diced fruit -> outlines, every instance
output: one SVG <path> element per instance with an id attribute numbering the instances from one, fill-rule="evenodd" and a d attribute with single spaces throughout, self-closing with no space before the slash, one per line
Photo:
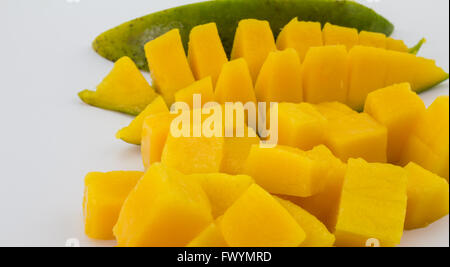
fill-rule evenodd
<path id="1" fill-rule="evenodd" d="M 79 96 L 81 100 L 88 104 L 105 109 L 122 112 L 132 115 L 137 115 L 157 96 L 155 92 L 149 84 L 131 59 L 127 57 L 121 57 L 115 64 L 113 69 L 97 87 L 96 91 L 85 90 L 79 93 Z"/>
<path id="2" fill-rule="evenodd" d="M 223 65 L 228 61 L 228 59 L 224 49 L 215 23 L 208 23 L 210 24 L 200 25 L 193 28 L 190 33 L 189 44 L 188 57 L 191 68 L 196 79 L 198 80 L 211 77 L 213 85 L 215 85 Z"/>
<path id="3" fill-rule="evenodd" d="M 304 241 L 306 236 L 304 231 L 284 207 L 267 192 L 254 183 L 225 213 L 220 223 L 223 235 L 227 243 L 232 247 L 297 247 Z"/>
<path id="4" fill-rule="evenodd" d="M 270 52 L 275 51 L 276 47 L 274 37 L 272 31 L 268 22 L 254 19 L 247 19 L 239 22 L 239 24 L 237 28 L 231 55 L 231 59 L 234 60 L 239 58 L 243 58 L 247 61 L 253 82 L 255 83 L 262 66 Z"/>
<path id="5" fill-rule="evenodd" d="M 304 150 L 309 150 L 316 146 L 324 143 L 325 131 L 327 121 L 312 104 L 304 103 L 297 104 L 287 103 L 282 103 L 278 105 L 278 127 L 279 131 L 278 136 L 278 144 L 295 147 Z"/>
<path id="6" fill-rule="evenodd" d="M 387 156 L 388 162 L 395 164 L 399 162 L 405 144 L 409 137 L 412 130 L 416 124 L 417 120 L 425 113 L 425 105 L 418 95 L 411 90 L 410 84 L 406 83 L 403 83 L 380 89 L 369 94 L 366 100 L 365 108 L 365 112 L 388 129 L 388 145 Z"/>
<path id="7" fill-rule="evenodd" d="M 367 46 L 372 47 L 386 49 L 387 47 L 386 35 L 379 33 L 373 32 L 361 31 L 359 35 L 359 44 L 363 46 Z"/>
<path id="8" fill-rule="evenodd" d="M 426 170 L 414 163 L 410 163 L 405 168 L 408 174 L 408 201 L 405 225 L 405 229 L 413 229 L 425 227 L 443 217 L 449 214 L 449 186 L 447 181 L 443 178 Z"/>
<path id="9" fill-rule="evenodd" d="M 243 59 L 238 59 L 226 63 L 223 67 L 216 86 L 215 93 L 216 99 L 219 103 L 223 104 L 226 102 L 241 102 L 245 104 L 247 102 L 256 102 L 252 79 L 248 67 L 247 62 Z"/>
<path id="10" fill-rule="evenodd" d="M 306 102 L 315 103 L 319 103 L 329 101 L 333 101 L 346 102 L 347 98 L 348 84 L 348 70 L 347 66 L 348 62 L 348 54 L 345 46 L 323 46 L 321 47 L 312 47 L 306 55 L 302 67 L 303 78 L 304 98 Z"/>
<path id="11" fill-rule="evenodd" d="M 174 100 L 174 94 L 179 90 L 188 86 L 194 82 L 194 77 L 190 68 L 181 40 L 179 29 L 175 29 L 149 42 L 145 46 L 145 52 L 154 84 L 158 91 L 170 106 Z"/>
<path id="12" fill-rule="evenodd" d="M 344 27 L 330 24 L 331 23 L 326 23 L 323 29 L 323 39 L 325 45 L 345 45 L 348 50 L 359 44 L 359 37 L 357 29 L 353 28 Z"/>
<path id="13" fill-rule="evenodd" d="M 277 41 L 277 48 L 280 50 L 284 50 L 288 48 L 292 48 L 296 50 L 302 63 L 308 51 L 311 47 L 322 46 L 323 42 L 321 24 L 317 22 L 311 22 L 299 21 L 295 18 L 285 26 L 282 30 L 278 36 Z"/>
<path id="14" fill-rule="evenodd" d="M 335 233 L 337 246 L 365 246 L 368 239 L 374 238 L 379 240 L 381 246 L 395 246 L 399 244 L 402 236 L 406 212 L 407 200 L 407 176 L 406 171 L 399 167 L 391 165 L 378 163 L 368 163 L 361 159 L 349 159 L 347 172 L 344 183 L 341 199 L 337 224 Z"/>
<path id="15" fill-rule="evenodd" d="M 388 37 L 386 41 L 386 46 L 388 50 L 390 50 L 407 53 L 409 50 L 409 49 L 405 43 L 401 40 L 397 40 L 390 37 Z"/>
<path id="16" fill-rule="evenodd" d="M 193 98 L 194 94 L 201 94 L 201 101 L 200 106 L 195 108 L 201 108 L 206 103 L 214 101 L 215 99 L 214 91 L 212 82 L 211 77 L 207 77 L 194 83 L 191 85 L 175 93 L 175 102 L 183 102 L 189 105 L 192 110 L 194 107 Z"/>
<path id="17" fill-rule="evenodd" d="M 113 230 L 120 247 L 131 246 L 146 246 L 150 247 L 155 246 L 163 247 L 180 246 L 185 246 L 205 228 L 212 222 L 211 210 L 208 198 L 198 182 L 174 170 L 157 163 L 151 166 L 144 176 L 143 176 L 134 190 L 133 189 L 124 204 L 117 223 Z"/>
<path id="18" fill-rule="evenodd" d="M 284 102 L 299 103 L 303 101 L 303 89 L 301 73 L 301 64 L 297 52 L 293 49 L 287 49 L 283 51 L 274 52 L 270 53 L 262 68 L 256 83 L 255 88 L 256 96 L 259 102 Z"/>
<path id="19" fill-rule="evenodd" d="M 251 149 L 250 153 L 246 162 L 244 173 L 254 178 L 257 183 L 271 193 L 291 196 L 308 197 L 318 193 L 324 188 L 325 180 L 328 169 L 327 163 L 309 156 L 307 153 L 297 149 L 288 147 L 264 148 L 254 144 Z"/>
<path id="20" fill-rule="evenodd" d="M 334 154 L 344 162 L 351 158 L 362 158 L 370 162 L 387 162 L 387 129 L 365 113 L 345 116 L 329 121 L 325 136 L 326 144 Z"/>
<path id="21" fill-rule="evenodd" d="M 300 247 L 332 247 L 335 241 L 334 235 L 330 233 L 323 223 L 321 222 L 315 217 L 300 207 L 289 201 L 276 197 L 275 198 L 291 215 L 297 222 L 306 233 L 306 238 Z"/>
<path id="22" fill-rule="evenodd" d="M 117 221 L 122 206 L 129 193 L 136 185 L 139 179 L 143 176 L 144 172 L 126 171 L 116 171 L 118 172 L 101 173 L 97 172 L 89 173 L 85 179 L 85 188 L 83 202 L 83 208 L 85 223 L 85 232 L 88 237 L 95 239 L 106 240 L 111 240 L 115 238 L 112 230 Z"/>
<path id="23" fill-rule="evenodd" d="M 228 245 L 224 239 L 220 227 L 214 222 L 209 226 L 188 244 L 187 247 L 228 247 Z"/>
<path id="24" fill-rule="evenodd" d="M 167 106 L 162 97 L 159 96 L 148 105 L 146 109 L 141 113 L 126 127 L 117 132 L 116 137 L 128 143 L 133 144 L 140 145 L 142 137 L 142 131 L 145 118 L 151 115 L 162 113 L 169 113 L 169 110 Z"/>
<path id="25" fill-rule="evenodd" d="M 358 114 L 355 111 L 346 105 L 342 103 L 338 102 L 326 102 L 316 105 L 316 108 L 322 115 L 324 117 L 328 120 L 333 120 L 338 119 L 344 116 Z"/>
<path id="26" fill-rule="evenodd" d="M 234 176 L 220 173 L 213 173 L 209 174 L 194 174 L 190 176 L 194 179 L 197 179 L 210 200 L 213 218 L 217 218 L 223 215 L 228 208 L 248 189 L 248 187 L 254 183 L 254 181 L 250 176 L 244 175 L 238 175 Z"/>

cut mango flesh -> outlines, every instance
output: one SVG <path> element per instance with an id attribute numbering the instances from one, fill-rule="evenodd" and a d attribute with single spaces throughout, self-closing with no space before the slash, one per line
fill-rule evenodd
<path id="1" fill-rule="evenodd" d="M 348 115 L 354 115 L 358 113 L 356 112 L 348 106 L 342 103 L 338 102 L 324 102 L 315 106 L 316 108 L 321 114 L 324 117 L 328 120 L 333 120 L 341 118 Z"/>
<path id="2" fill-rule="evenodd" d="M 379 240 L 381 246 L 395 246 L 400 243 L 403 232 L 404 223 L 406 214 L 407 198 L 407 174 L 402 168 L 387 164 L 373 163 L 368 163 L 361 159 L 350 159 L 344 183 L 340 204 L 338 219 L 335 233 L 337 246 L 365 246 L 367 241 L 372 238 Z"/>
<path id="3" fill-rule="evenodd" d="M 275 51 L 276 47 L 274 37 L 272 31 L 268 22 L 252 19 L 242 20 L 237 27 L 231 57 L 232 60 L 243 58 L 247 61 L 253 82 L 255 83 L 262 66 L 270 52 Z"/>
<path id="4" fill-rule="evenodd" d="M 79 96 L 85 103 L 102 108 L 125 113 L 132 115 L 137 115 L 157 96 L 155 92 L 143 76 L 132 60 L 127 57 L 123 57 L 116 62 L 113 69 L 97 87 L 96 91 L 85 90 L 79 93 Z"/>
<path id="5" fill-rule="evenodd" d="M 233 247 L 297 247 L 305 240 L 306 236 L 304 231 L 284 207 L 266 191 L 254 183 L 226 212 L 221 220 L 220 225 L 226 243 Z"/>
<path id="6" fill-rule="evenodd" d="M 203 25 L 197 26 L 192 29 L 190 33 L 188 55 L 188 59 L 195 78 L 198 80 L 211 77 L 213 85 L 215 85 L 223 65 L 228 61 L 228 59 L 224 49 L 215 23 L 211 23 Z"/>
<path id="7" fill-rule="evenodd" d="M 348 51 L 355 46 L 359 44 L 359 37 L 357 29 L 339 26 L 330 24 L 331 23 L 326 23 L 323 29 L 323 40 L 325 45 L 345 45 Z"/>
<path id="8" fill-rule="evenodd" d="M 205 228 L 212 222 L 211 210 L 208 198 L 198 182 L 176 171 L 157 163 L 152 165 L 139 182 L 135 189 L 131 191 L 123 206 L 117 223 L 113 230 L 118 242 L 118 246 L 149 246 L 147 247 L 158 246 L 166 247 L 175 246 L 185 246 Z"/>
<path id="9" fill-rule="evenodd" d="M 216 224 L 218 223 L 213 223 L 209 226 L 195 238 L 186 246 L 189 247 L 228 247 L 228 245 L 225 240 L 223 236 L 220 227 Z"/>
<path id="10" fill-rule="evenodd" d="M 405 229 L 412 229 L 425 227 L 443 217 L 449 213 L 449 186 L 446 180 L 426 170 L 414 163 L 410 163 L 405 168 L 408 174 L 408 201 L 405 225 Z"/>
<path id="11" fill-rule="evenodd" d="M 175 95 L 175 102 L 182 102 L 187 104 L 192 110 L 194 107 L 193 98 L 195 94 L 200 95 L 202 100 L 197 104 L 201 105 L 195 108 L 202 108 L 206 103 L 214 101 L 215 99 L 214 91 L 212 82 L 211 77 L 207 77 L 194 83 L 187 87 L 178 91 Z"/>
<path id="12" fill-rule="evenodd" d="M 114 239 L 113 228 L 117 221 L 122 206 L 129 193 L 135 186 L 144 173 L 132 171 L 119 171 L 117 172 L 101 173 L 97 172 L 89 173 L 85 179 L 85 189 L 83 203 L 83 207 L 85 223 L 85 234 L 91 238 L 103 240 L 110 240 Z"/>
<path id="13" fill-rule="evenodd" d="M 181 40 L 180 34 L 178 29 L 175 29 L 151 41 L 145 45 L 145 52 L 154 84 L 159 92 L 163 97 L 169 106 L 174 102 L 174 94 L 179 90 L 188 86 L 194 82 L 194 77 L 190 68 Z"/>
<path id="14" fill-rule="evenodd" d="M 387 39 L 385 35 L 381 33 L 362 31 L 359 34 L 359 44 L 363 46 L 367 46 L 372 47 L 386 49 L 387 47 Z"/>
<path id="15" fill-rule="evenodd" d="M 401 40 L 397 40 L 390 37 L 388 37 L 386 41 L 386 47 L 389 51 L 390 50 L 401 52 L 408 52 L 409 50 L 409 49 L 405 43 Z"/>

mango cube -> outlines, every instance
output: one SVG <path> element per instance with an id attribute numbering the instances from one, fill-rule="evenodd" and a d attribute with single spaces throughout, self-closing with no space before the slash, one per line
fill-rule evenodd
<path id="1" fill-rule="evenodd" d="M 379 240 L 381 246 L 395 246 L 400 243 L 403 231 L 406 213 L 407 199 L 407 183 L 408 185 L 407 173 L 400 167 L 387 164 L 377 163 L 368 163 L 361 159 L 351 159 L 348 163 L 348 167 L 343 188 L 335 234 L 337 246 L 365 246 L 368 239 L 374 238 Z"/>
<path id="2" fill-rule="evenodd" d="M 187 104 L 192 110 L 194 107 L 194 98 L 193 98 L 195 94 L 201 95 L 201 101 L 199 102 L 200 106 L 195 108 L 202 108 L 205 104 L 209 102 L 213 102 L 215 99 L 214 91 L 212 82 L 211 77 L 207 77 L 194 83 L 187 87 L 178 91 L 175 95 L 175 102 L 182 102 Z"/>
<path id="3" fill-rule="evenodd" d="M 409 50 L 408 46 L 401 40 L 397 40 L 390 37 L 388 37 L 386 41 L 386 47 L 389 51 L 390 50 L 407 53 Z"/>
<path id="4" fill-rule="evenodd" d="M 361 31 L 359 35 L 359 44 L 363 46 L 379 48 L 387 49 L 387 40 L 386 35 L 385 35 L 381 33 L 364 31 Z"/>
<path id="5" fill-rule="evenodd" d="M 359 44 L 359 35 L 357 29 L 339 26 L 330 24 L 331 23 L 326 23 L 323 29 L 323 40 L 325 45 L 345 45 L 348 50 Z"/>
<path id="6" fill-rule="evenodd" d="M 205 229 L 186 246 L 189 247 L 228 247 L 228 245 L 225 240 L 223 236 L 220 228 L 216 222 L 212 223 Z"/>
<path id="7" fill-rule="evenodd" d="M 198 182 L 187 177 L 179 172 L 158 163 L 151 166 L 139 182 L 135 189 L 131 191 L 123 206 L 117 223 L 114 229 L 114 233 L 117 239 L 119 247 L 129 247 L 142 246 L 151 247 L 155 246 L 162 247 L 185 246 L 204 229 L 212 222 L 211 210 L 208 198 Z"/>
<path id="8" fill-rule="evenodd" d="M 304 231 L 295 220 L 283 206 L 267 192 L 258 185 L 252 184 L 248 189 L 226 212 L 221 220 L 220 225 L 226 243 L 233 247 L 297 247 L 305 240 L 306 236 Z"/>
<path id="9" fill-rule="evenodd" d="M 348 115 L 354 115 L 358 113 L 352 109 L 348 106 L 342 103 L 338 102 L 324 102 L 319 104 L 318 105 L 317 103 L 316 108 L 321 114 L 324 117 L 328 120 L 333 120 L 341 118 Z"/>
<path id="10" fill-rule="evenodd" d="M 94 239 L 107 240 L 114 240 L 113 228 L 118 219 L 121 208 L 130 191 L 135 187 L 139 179 L 143 176 L 144 172 L 130 171 L 116 171 L 118 172 L 101 173 L 97 172 L 89 173 L 85 179 L 85 188 L 83 202 L 83 207 L 85 223 L 85 232 L 87 236 Z"/>

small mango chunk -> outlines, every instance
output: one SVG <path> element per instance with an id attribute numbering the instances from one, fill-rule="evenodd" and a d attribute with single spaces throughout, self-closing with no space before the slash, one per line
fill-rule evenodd
<path id="1" fill-rule="evenodd" d="M 338 102 L 325 102 L 316 105 L 316 108 L 321 114 L 324 117 L 328 120 L 334 120 L 349 115 L 354 115 L 358 113 L 346 105 L 342 103 Z"/>
<path id="2" fill-rule="evenodd" d="M 311 47 L 323 46 L 323 40 L 321 26 L 320 22 L 311 22 L 299 21 L 296 17 L 283 28 L 279 35 L 277 39 L 277 48 L 280 50 L 284 50 L 288 48 L 294 48 L 297 52 L 300 58 L 300 61 L 303 62 L 307 53 Z"/>
<path id="3" fill-rule="evenodd" d="M 211 204 L 212 214 L 215 219 L 223 215 L 228 208 L 247 190 L 249 186 L 253 184 L 254 180 L 250 176 L 244 175 L 236 175 L 236 176 L 220 173 L 213 173 L 209 174 L 195 174 L 191 175 L 192 178 L 198 180 L 209 199 Z"/>
<path id="4" fill-rule="evenodd" d="M 328 169 L 327 162 L 312 157 L 307 153 L 296 148 L 279 146 L 274 148 L 265 148 L 258 145 L 253 145 L 245 165 L 244 173 L 254 178 L 257 184 L 258 184 L 271 193 L 291 196 L 308 197 L 318 193 L 324 188 L 325 180 Z"/>
<path id="5" fill-rule="evenodd" d="M 345 46 L 339 45 L 341 46 L 331 46 L 311 47 L 306 55 L 302 66 L 303 80 L 304 98 L 306 102 L 313 103 L 319 103 L 329 101 L 336 101 L 345 103 L 347 99 L 348 85 L 348 54 Z"/>
<path id="6" fill-rule="evenodd" d="M 282 103 L 278 105 L 278 125 L 279 133 L 278 144 L 295 147 L 304 150 L 309 150 L 316 146 L 324 143 L 325 132 L 327 121 L 313 105 L 308 103 L 293 104 L 291 103 Z"/>
<path id="7" fill-rule="evenodd" d="M 212 223 L 205 229 L 186 246 L 189 247 L 228 247 L 228 245 L 225 240 L 222 233 L 220 227 L 217 225 L 219 224 L 215 222 L 213 223 Z"/>
<path id="8" fill-rule="evenodd" d="M 208 198 L 198 182 L 185 176 L 177 171 L 164 166 L 160 163 L 156 163 L 151 166 L 128 197 L 123 206 L 117 223 L 114 229 L 114 233 L 117 239 L 119 247 L 130 247 L 141 246 L 152 247 L 156 246 L 160 247 L 185 246 L 205 228 L 213 221 L 211 214 L 211 209 Z"/>
<path id="9" fill-rule="evenodd" d="M 259 102 L 284 102 L 299 103 L 303 101 L 303 88 L 301 74 L 301 64 L 297 52 L 293 49 L 287 49 L 283 51 L 271 52 L 261 69 L 261 71 L 256 83 L 255 88 L 256 97 Z"/>
<path id="10" fill-rule="evenodd" d="M 262 66 L 270 52 L 275 51 L 276 47 L 274 37 L 268 21 L 264 21 L 253 19 L 246 19 L 240 21 L 236 31 L 231 57 L 232 60 L 243 58 L 247 61 L 253 82 L 256 82 L 259 73 Z"/>
<path id="11" fill-rule="evenodd" d="M 85 232 L 88 237 L 101 240 L 114 240 L 113 228 L 117 221 L 122 206 L 129 193 L 136 185 L 138 181 L 144 174 L 143 172 L 133 171 L 117 171 L 107 173 L 93 172 L 88 174 L 85 178 L 85 186 L 83 202 L 83 208 L 85 224 Z"/>
<path id="12" fill-rule="evenodd" d="M 366 100 L 364 111 L 381 124 L 387 128 L 388 132 L 388 143 L 387 158 L 389 163 L 396 164 L 398 163 L 402 154 L 404 146 L 409 137 L 412 130 L 416 124 L 417 120 L 425 113 L 425 105 L 421 99 L 416 93 L 412 91 L 409 83 L 403 83 L 377 90 L 369 94 Z"/>
<path id="13" fill-rule="evenodd" d="M 226 212 L 221 220 L 220 225 L 226 243 L 233 247 L 297 247 L 305 240 L 306 236 L 304 231 L 284 207 L 266 191 L 256 184 L 252 184 L 247 190 Z"/>
<path id="14" fill-rule="evenodd" d="M 133 61 L 128 57 L 122 57 L 114 64 L 114 68 L 112 70 L 98 86 L 96 91 L 85 90 L 79 93 L 79 96 L 82 101 L 90 105 L 105 109 L 121 112 L 132 115 L 137 115 L 142 112 L 145 108 L 157 95 L 150 85 L 148 83 Z"/>
<path id="15" fill-rule="evenodd" d="M 407 53 L 409 50 L 408 46 L 401 40 L 394 39 L 390 37 L 388 37 L 386 41 L 386 46 L 388 50 L 390 50 Z"/>
<path id="16" fill-rule="evenodd" d="M 182 89 L 175 93 L 175 102 L 183 102 L 189 105 L 192 110 L 194 108 L 194 104 L 193 99 L 195 93 L 201 95 L 201 99 L 200 106 L 195 108 L 201 108 L 206 103 L 214 101 L 215 99 L 214 91 L 212 82 L 211 77 L 207 77 L 194 83 L 186 88 Z"/>
<path id="17" fill-rule="evenodd" d="M 334 235 L 329 232 L 325 225 L 312 215 L 305 210 L 291 202 L 287 200 L 282 199 L 278 197 L 274 197 L 292 216 L 306 233 L 306 238 L 300 247 L 332 247 L 335 241 Z"/>
<path id="18" fill-rule="evenodd" d="M 188 54 L 188 58 L 191 68 L 196 79 L 199 80 L 209 77 L 212 79 L 213 86 L 215 86 L 222 67 L 228 60 L 227 56 L 224 49 L 215 23 L 210 23 L 208 24 L 200 25 L 193 28 L 190 33 Z"/>
<path id="19" fill-rule="evenodd" d="M 359 35 L 357 29 L 353 28 L 344 27 L 330 24 L 331 23 L 326 23 L 323 29 L 323 40 L 325 45 L 345 45 L 348 51 L 355 46 L 359 44 Z"/>
<path id="20" fill-rule="evenodd" d="M 362 158 L 370 162 L 387 162 L 387 140 L 388 136 L 386 127 L 381 125 L 368 115 L 364 113 L 359 114 L 349 115 L 334 120 L 330 120 L 327 127 L 325 137 L 325 143 L 336 156 L 346 163 L 349 158 Z"/>
<path id="21" fill-rule="evenodd" d="M 127 127 L 123 128 L 117 132 L 116 137 L 128 143 L 137 145 L 141 144 L 142 135 L 142 131 L 145 118 L 151 115 L 162 113 L 169 113 L 169 109 L 161 96 L 158 96 L 147 106 L 145 110 L 138 115 Z"/>
<path id="22" fill-rule="evenodd" d="M 405 225 L 405 229 L 410 230 L 425 227 L 432 223 L 449 214 L 449 186 L 447 181 L 443 178 L 425 169 L 414 163 L 410 163 L 405 168 L 408 174 L 408 201 Z"/>
<path id="23" fill-rule="evenodd" d="M 361 31 L 359 35 L 359 44 L 363 46 L 373 47 L 378 48 L 386 49 L 387 47 L 387 39 L 385 34 L 375 32 Z"/>
<path id="24" fill-rule="evenodd" d="M 407 199 L 407 172 L 400 167 L 387 164 L 377 163 L 368 163 L 361 159 L 349 159 L 348 166 L 343 188 L 335 234 L 337 246 L 365 246 L 367 241 L 372 238 L 378 239 L 381 246 L 395 246 L 399 244 L 402 238 L 406 213 Z"/>
<path id="25" fill-rule="evenodd" d="M 195 80 L 189 65 L 182 43 L 180 33 L 178 29 L 174 29 L 159 37 L 149 42 L 145 46 L 145 52 L 153 82 L 157 90 L 163 97 L 167 104 L 170 105 L 174 102 L 174 95 L 177 91 L 186 87 L 193 83 Z"/>

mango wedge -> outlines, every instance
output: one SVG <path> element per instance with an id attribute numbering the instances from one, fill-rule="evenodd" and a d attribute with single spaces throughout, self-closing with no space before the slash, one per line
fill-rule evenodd
<path id="1" fill-rule="evenodd" d="M 228 247 L 228 245 L 225 240 L 221 231 L 220 226 L 218 226 L 218 223 L 214 222 L 209 226 L 195 238 L 186 246 L 189 247 Z"/>

